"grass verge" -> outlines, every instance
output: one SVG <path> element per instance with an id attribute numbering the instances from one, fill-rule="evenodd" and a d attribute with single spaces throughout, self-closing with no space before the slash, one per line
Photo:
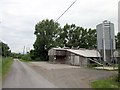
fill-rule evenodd
<path id="1" fill-rule="evenodd" d="M 117 81 L 117 77 L 112 77 L 102 80 L 98 80 L 91 83 L 92 88 L 95 88 L 95 90 L 100 90 L 98 89 L 102 88 L 102 90 L 107 90 L 107 88 L 116 89 L 120 89 L 119 84 Z"/>
<path id="2" fill-rule="evenodd" d="M 4 78 L 8 72 L 10 68 L 10 66 L 11 66 L 13 62 L 13 58 L 9 57 L 5 57 L 7 58 L 3 57 L 2 60 L 2 76 L 3 80 Z"/>
<path id="3" fill-rule="evenodd" d="M 2 56 L 0 56 L 0 82 L 2 79 Z"/>

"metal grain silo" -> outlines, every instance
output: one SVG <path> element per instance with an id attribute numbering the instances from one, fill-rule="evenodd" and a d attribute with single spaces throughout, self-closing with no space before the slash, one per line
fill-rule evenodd
<path id="1" fill-rule="evenodd" d="M 114 24 L 109 21 L 106 20 L 104 21 L 100 24 L 96 26 L 97 30 L 97 48 L 99 52 L 100 52 L 102 56 L 104 61 L 110 63 L 113 61 L 113 55 L 115 48 L 116 50 L 115 41 L 114 26 Z"/>
<path id="2" fill-rule="evenodd" d="M 120 0 L 118 3 L 118 32 L 120 32 Z"/>

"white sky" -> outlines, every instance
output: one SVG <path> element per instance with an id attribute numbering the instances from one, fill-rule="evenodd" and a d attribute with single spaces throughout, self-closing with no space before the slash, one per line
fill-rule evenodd
<path id="1" fill-rule="evenodd" d="M 68 7 L 74 0 L 1 0 L 0 3 L 1 8 L 0 11 L 0 32 L 1 40 L 9 45 L 10 49 L 14 52 L 18 52 L 18 53 L 23 51 L 23 47 L 25 46 L 28 48 L 32 48 L 33 44 L 35 41 L 35 37 L 34 33 L 35 29 L 34 30 L 35 24 L 44 19 L 52 19 L 56 20 Z M 105 20 L 108 20 L 115 24 L 115 33 L 117 33 L 118 29 L 118 22 L 117 24 L 118 18 L 118 1 L 120 0 L 77 0 L 77 1 L 59 20 L 58 23 L 60 23 L 61 26 L 64 26 L 66 23 L 71 24 L 73 24 L 72 23 L 85 28 L 96 28 L 96 25 L 100 23 Z"/>

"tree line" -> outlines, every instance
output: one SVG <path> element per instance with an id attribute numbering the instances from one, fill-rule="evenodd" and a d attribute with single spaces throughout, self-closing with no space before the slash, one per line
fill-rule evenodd
<path id="1" fill-rule="evenodd" d="M 52 20 L 45 19 L 47 20 L 43 20 L 39 22 L 35 25 L 35 30 L 34 34 L 36 35 L 36 39 L 34 45 L 33 43 L 34 49 L 35 50 L 31 50 L 30 53 L 32 59 L 37 60 L 48 60 L 48 50 L 52 48 L 53 47 L 59 47 L 63 48 L 61 47 L 77 48 L 79 49 L 80 48 L 92 49 L 96 48 L 96 37 L 97 37 L 96 33 L 96 29 L 88 29 L 78 26 L 74 25 L 76 24 L 70 24 L 72 25 L 67 24 L 62 28 L 59 23 L 54 21 L 54 20 L 50 19 Z"/>
<path id="2" fill-rule="evenodd" d="M 51 20 L 45 19 L 47 20 L 43 20 L 39 22 L 35 25 L 35 30 L 34 34 L 36 37 L 36 39 L 33 45 L 34 48 L 35 49 L 30 51 L 30 55 L 33 60 L 48 60 L 48 50 L 52 48 L 53 47 L 62 47 L 60 48 L 64 47 L 75 48 L 80 49 L 78 48 L 92 49 L 96 49 L 97 47 L 97 36 L 96 29 L 93 29 L 89 28 L 89 29 L 78 26 L 77 26 L 74 24 L 67 24 L 62 27 L 61 27 L 59 23 L 54 21 L 52 18 Z M 116 45 L 117 49 L 120 48 L 120 34 L 119 32 L 115 38 L 116 42 Z"/>
<path id="3" fill-rule="evenodd" d="M 81 48 L 92 49 L 96 49 L 97 45 L 97 38 L 96 29 L 90 29 L 92 28 L 87 29 L 79 26 L 74 25 L 76 24 L 70 24 L 72 25 L 67 24 L 62 27 L 61 27 L 59 23 L 51 19 L 51 20 L 46 19 L 39 22 L 35 25 L 35 29 L 34 34 L 36 37 L 36 39 L 33 45 L 34 49 L 35 50 L 31 50 L 30 53 L 25 54 L 27 55 L 23 55 L 19 53 L 11 53 L 11 51 L 8 45 L 2 42 L 0 42 L 0 55 L 4 57 L 8 57 L 10 56 L 16 58 L 21 58 L 27 60 L 45 61 L 49 60 L 48 59 L 48 50 L 54 47 L 61 47 L 77 48 L 77 49 Z M 116 44 L 117 49 L 120 51 L 120 34 L 119 32 L 115 38 Z M 120 60 L 118 60 L 119 66 L 118 64 L 119 70 L 119 79 L 120 77 Z"/>
<path id="4" fill-rule="evenodd" d="M 34 34 L 36 35 L 36 39 L 33 45 L 34 48 L 35 49 L 30 51 L 30 58 L 33 60 L 38 60 L 39 62 L 39 60 L 43 61 L 41 60 L 47 61 L 48 59 L 48 50 L 52 48 L 53 47 L 59 47 L 63 48 L 61 47 L 77 48 L 80 49 L 78 48 L 92 49 L 96 49 L 97 45 L 97 38 L 96 29 L 90 29 L 92 28 L 87 29 L 79 26 L 74 25 L 76 24 L 70 24 L 72 25 L 67 24 L 62 28 L 59 23 L 54 21 L 54 20 L 50 19 L 52 20 L 45 19 L 47 20 L 43 20 L 39 22 L 35 25 L 35 30 Z M 118 33 L 116 37 L 115 35 L 116 46 L 117 50 L 119 50 L 120 52 L 119 48 L 120 50 L 120 33 Z M 120 60 L 118 60 L 118 69 L 119 67 L 118 72 L 118 80 L 120 83 Z"/>
<path id="5" fill-rule="evenodd" d="M 48 50 L 54 47 L 61 47 L 77 48 L 77 49 L 81 48 L 92 49 L 96 49 L 97 45 L 97 38 L 96 29 L 90 29 L 92 28 L 87 29 L 79 26 L 74 25 L 76 24 L 70 24 L 72 25 L 67 24 L 62 27 L 61 27 L 59 23 L 54 21 L 53 19 L 49 20 L 47 19 L 39 22 L 35 25 L 35 29 L 34 34 L 36 37 L 36 39 L 33 45 L 34 49 L 35 50 L 31 50 L 30 53 L 27 53 L 26 57 L 24 56 L 25 58 L 29 57 L 29 59 L 36 60 L 48 60 Z M 11 51 L 8 45 L 2 42 L 0 42 L 0 55 L 5 56 L 3 57 L 11 56 L 20 58 L 23 56 L 19 53 L 17 54 L 15 53 L 11 53 Z M 116 37 L 116 47 L 119 48 L 120 48 L 120 33 L 118 33 Z"/>
<path id="6" fill-rule="evenodd" d="M 8 45 L 2 42 L 0 42 L 0 55 L 4 57 L 9 57 L 11 55 L 11 51 Z"/>

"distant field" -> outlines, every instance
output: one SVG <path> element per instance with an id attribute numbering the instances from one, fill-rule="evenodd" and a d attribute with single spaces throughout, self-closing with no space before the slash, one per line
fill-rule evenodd
<path id="1" fill-rule="evenodd" d="M 9 70 L 11 65 L 12 65 L 13 61 L 14 60 L 10 57 L 6 57 L 8 58 L 2 58 L 1 62 L 2 60 L 2 72 L 0 72 L 0 75 L 4 76 L 3 77 L 3 79 Z"/>

